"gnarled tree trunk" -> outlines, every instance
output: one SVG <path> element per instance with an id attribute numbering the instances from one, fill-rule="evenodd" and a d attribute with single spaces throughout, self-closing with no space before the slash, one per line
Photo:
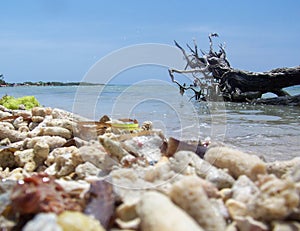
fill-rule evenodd
<path id="1" fill-rule="evenodd" d="M 296 85 L 300 85 L 300 66 L 289 68 L 279 68 L 266 72 L 251 72 L 233 69 L 226 57 L 225 49 L 223 45 L 219 45 L 220 50 L 216 53 L 213 48 L 212 38 L 219 36 L 215 33 L 209 35 L 210 47 L 210 51 L 207 53 L 201 51 L 202 56 L 199 56 L 199 54 L 196 42 L 194 40 L 194 48 L 191 48 L 188 44 L 187 46 L 191 53 L 189 55 L 175 40 L 175 44 L 182 52 L 187 61 L 187 64 L 184 70 L 169 69 L 169 73 L 172 80 L 174 82 L 180 87 L 180 91 L 182 95 L 186 90 L 191 90 L 195 93 L 194 98 L 197 100 L 212 100 L 216 99 L 216 96 L 221 96 L 225 101 L 240 102 L 246 102 L 274 104 L 300 105 L 298 97 L 292 97 L 282 89 L 284 88 Z M 174 73 L 189 73 L 193 75 L 195 81 L 190 85 L 182 84 L 175 80 Z M 276 94 L 278 97 L 271 100 L 264 100 L 260 99 L 263 94 L 268 92 Z"/>

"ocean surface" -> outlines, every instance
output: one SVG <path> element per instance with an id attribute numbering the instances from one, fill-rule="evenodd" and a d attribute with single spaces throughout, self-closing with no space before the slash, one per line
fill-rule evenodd
<path id="1" fill-rule="evenodd" d="M 93 120 L 98 120 L 104 115 L 108 115 L 115 119 L 122 118 L 128 118 L 137 119 L 141 125 L 143 121 L 152 121 L 155 128 L 162 129 L 167 137 L 173 136 L 179 139 L 188 140 L 209 139 L 216 142 L 222 142 L 252 154 L 262 156 L 268 161 L 285 160 L 300 156 L 300 107 L 257 105 L 250 105 L 245 103 L 205 102 L 196 102 L 190 99 L 192 95 L 188 92 L 181 97 L 176 86 L 162 82 L 162 84 L 147 84 L 144 80 L 143 84 L 125 85 L 76 86 L 58 87 L 47 86 L 43 87 L 32 86 L 4 87 L 0 88 L 0 97 L 6 94 L 18 97 L 29 95 L 35 96 L 43 106 L 61 108 L 81 115 Z M 286 89 L 291 95 L 300 94 L 300 85 Z"/>

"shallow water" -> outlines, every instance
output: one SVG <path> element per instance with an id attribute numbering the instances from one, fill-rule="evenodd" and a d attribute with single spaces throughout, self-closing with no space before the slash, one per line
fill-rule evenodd
<path id="1" fill-rule="evenodd" d="M 235 103 L 214 102 L 204 103 L 189 101 L 190 95 L 181 96 L 175 86 L 170 84 L 150 85 L 138 84 L 130 86 L 119 85 L 74 87 L 38 87 L 32 86 L 0 88 L 0 96 L 7 94 L 17 97 L 28 95 L 34 95 L 42 105 L 60 108 L 80 114 L 94 120 L 98 120 L 102 116 L 106 114 L 115 118 L 136 118 L 140 123 L 146 120 L 153 120 L 154 127 L 162 129 L 167 136 L 174 136 L 180 139 L 190 139 L 195 140 L 209 138 L 214 141 L 220 141 L 248 152 L 263 156 L 269 161 L 289 159 L 300 155 L 300 107 L 254 105 Z M 300 94 L 300 86 L 288 89 L 291 94 Z"/>

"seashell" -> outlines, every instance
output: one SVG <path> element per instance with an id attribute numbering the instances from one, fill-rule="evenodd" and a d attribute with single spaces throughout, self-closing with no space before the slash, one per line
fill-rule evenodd
<path id="1" fill-rule="evenodd" d="M 23 227 L 22 231 L 41 231 L 39 230 L 48 231 L 63 231 L 60 225 L 57 224 L 57 215 L 53 213 L 38 213 L 33 219 L 26 223 L 27 224 Z"/>
<path id="2" fill-rule="evenodd" d="M 240 151 L 226 147 L 213 147 L 209 148 L 204 157 L 206 161 L 217 167 L 222 168 L 228 169 L 230 175 L 237 179 L 241 175 L 245 175 L 249 177 L 249 178 L 253 180 L 257 179 L 258 175 L 267 173 L 266 168 L 266 164 L 259 157 L 254 155 L 250 155 Z"/>
<path id="3" fill-rule="evenodd" d="M 194 218 L 203 229 L 210 231 L 223 231 L 226 227 L 226 223 L 222 215 L 219 211 L 215 210 L 212 204 L 209 200 L 207 195 L 204 190 L 200 178 L 196 176 L 185 176 L 180 180 L 173 184 L 170 193 L 170 198 L 180 207 L 187 212 L 190 216 Z"/>
<path id="4" fill-rule="evenodd" d="M 59 215 L 57 219 L 57 222 L 62 229 L 64 231 L 83 231 L 81 230 L 88 231 L 105 231 L 105 230 L 97 220 L 92 217 L 91 217 L 79 212 L 65 211 Z"/>
<path id="5" fill-rule="evenodd" d="M 154 231 L 160 230 L 161 231 L 170 231 L 168 230 L 177 231 L 187 230 L 192 231 L 201 231 L 205 230 L 201 228 L 187 213 L 177 206 L 166 196 L 164 194 L 153 191 L 149 191 L 144 193 L 137 205 L 137 214 L 141 220 L 141 224 L 140 226 L 141 230 Z M 166 219 L 166 213 L 168 216 Z"/>

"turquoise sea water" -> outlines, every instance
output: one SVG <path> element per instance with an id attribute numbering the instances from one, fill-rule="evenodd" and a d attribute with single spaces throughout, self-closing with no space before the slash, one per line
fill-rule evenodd
<path id="1" fill-rule="evenodd" d="M 119 85 L 77 87 L 73 86 L 48 87 L 25 86 L 0 88 L 0 97 L 6 94 L 18 97 L 29 95 L 34 95 L 42 105 L 59 108 L 77 113 L 92 120 L 97 120 L 106 114 L 114 118 L 135 118 L 141 123 L 147 120 L 153 121 L 154 127 L 162 129 L 167 137 L 172 136 L 182 139 L 196 140 L 209 138 L 213 141 L 223 142 L 248 152 L 264 156 L 268 161 L 289 159 L 300 155 L 300 107 L 254 105 L 235 103 L 214 102 L 204 103 L 189 101 L 190 95 L 180 95 L 176 86 L 170 84 L 152 85 L 141 85 L 137 84 L 129 86 Z M 300 94 L 300 85 L 287 89 L 292 94 Z"/>

